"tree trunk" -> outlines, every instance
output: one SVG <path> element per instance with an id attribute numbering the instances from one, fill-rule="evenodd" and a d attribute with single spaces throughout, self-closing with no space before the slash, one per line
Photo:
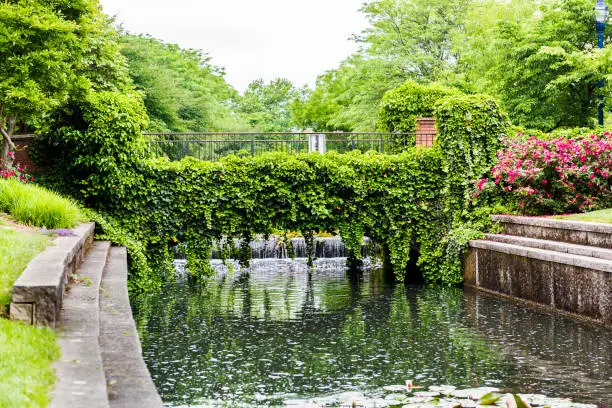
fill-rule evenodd
<path id="1" fill-rule="evenodd" d="M 10 117 L 2 121 L 2 126 L 0 126 L 0 132 L 2 135 L 2 143 L 1 158 L 7 166 L 12 166 L 13 162 L 13 158 L 9 156 L 9 152 L 13 151 L 15 150 L 15 146 L 11 139 L 15 128 L 16 121 L 16 117 Z"/>

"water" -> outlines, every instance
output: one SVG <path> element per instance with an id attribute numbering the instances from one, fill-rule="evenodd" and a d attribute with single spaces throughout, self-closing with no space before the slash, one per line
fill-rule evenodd
<path id="1" fill-rule="evenodd" d="M 379 397 L 381 386 L 404 383 L 409 379 L 423 386 L 447 384 L 459 387 L 492 386 L 513 392 L 541 393 L 606 406 L 612 401 L 612 331 L 559 315 L 533 309 L 514 303 L 457 288 L 404 286 L 395 284 L 376 269 L 357 278 L 348 276 L 343 266 L 345 260 L 318 260 L 316 269 L 309 273 L 304 260 L 254 260 L 251 273 L 222 274 L 205 286 L 190 286 L 184 282 L 169 286 L 160 293 L 133 298 L 133 307 L 140 333 L 144 357 L 159 392 L 167 406 L 282 406 L 285 400 L 329 395 L 345 391 L 357 391 Z"/>

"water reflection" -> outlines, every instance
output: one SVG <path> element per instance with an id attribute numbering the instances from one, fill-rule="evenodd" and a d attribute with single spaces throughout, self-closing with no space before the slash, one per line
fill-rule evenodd
<path id="1" fill-rule="evenodd" d="M 168 406 L 197 405 L 209 406 L 212 401 L 222 401 L 231 406 L 276 406 L 289 397 L 323 395 L 348 390 L 359 390 L 375 395 L 382 386 L 413 379 L 424 385 L 449 384 L 461 387 L 490 385 L 570 397 L 578 401 L 604 403 L 612 392 L 612 345 L 609 330 L 591 326 L 560 316 L 537 311 L 512 303 L 455 288 L 427 287 L 406 287 L 394 284 L 378 270 L 356 277 L 348 277 L 341 261 L 322 260 L 314 271 L 308 271 L 304 262 L 259 260 L 249 273 L 223 274 L 205 286 L 173 285 L 157 295 L 146 295 L 133 300 L 134 313 L 139 327 L 144 356 L 159 391 Z"/>

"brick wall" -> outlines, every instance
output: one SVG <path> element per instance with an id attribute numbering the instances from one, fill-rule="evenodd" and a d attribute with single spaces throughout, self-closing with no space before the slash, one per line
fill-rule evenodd
<path id="1" fill-rule="evenodd" d="M 19 163 L 26 166 L 26 173 L 36 173 L 41 171 L 41 169 L 35 165 L 29 156 L 29 147 L 30 145 L 36 137 L 36 135 L 28 134 L 24 135 L 14 135 L 12 139 L 16 147 L 15 152 L 15 158 L 14 162 L 15 164 Z"/>
<path id="2" fill-rule="evenodd" d="M 431 117 L 422 117 L 416 119 L 417 128 L 416 133 L 416 146 L 432 147 L 432 146 L 436 136 L 435 118 Z"/>

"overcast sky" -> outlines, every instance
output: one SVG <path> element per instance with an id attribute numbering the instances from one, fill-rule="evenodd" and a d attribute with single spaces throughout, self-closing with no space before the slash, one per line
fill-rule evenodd
<path id="1" fill-rule="evenodd" d="M 313 85 L 317 75 L 336 67 L 358 47 L 348 38 L 353 34 L 359 34 L 367 25 L 367 21 L 359 10 L 364 0 L 125 0 L 100 0 L 105 12 L 114 17 L 131 33 L 147 33 L 166 42 L 176 43 L 185 48 L 193 48 L 202 50 L 210 55 L 214 64 L 225 68 L 227 81 L 241 92 L 253 80 L 259 78 L 269 80 L 279 77 L 286 77 L 298 86 L 305 84 Z"/>

